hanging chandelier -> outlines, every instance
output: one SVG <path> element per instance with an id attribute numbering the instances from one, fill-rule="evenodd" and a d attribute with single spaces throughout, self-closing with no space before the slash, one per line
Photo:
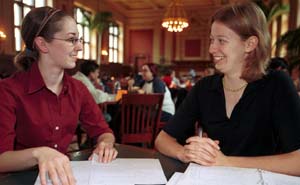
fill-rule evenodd
<path id="1" fill-rule="evenodd" d="M 189 26 L 188 20 L 182 3 L 181 4 L 181 0 L 173 0 L 167 8 L 167 10 L 162 21 L 162 25 L 165 29 L 166 27 L 168 31 L 173 32 L 180 32 L 185 28 Z"/>

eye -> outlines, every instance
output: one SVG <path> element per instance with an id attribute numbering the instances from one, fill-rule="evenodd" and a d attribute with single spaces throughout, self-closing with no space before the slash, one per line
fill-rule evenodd
<path id="1" fill-rule="evenodd" d="M 226 43 L 226 40 L 222 39 L 218 39 L 219 43 L 222 44 Z"/>
<path id="2" fill-rule="evenodd" d="M 67 39 L 66 40 L 66 41 L 71 42 L 73 44 L 75 44 L 76 43 L 78 39 L 74 37 L 72 37 Z"/>

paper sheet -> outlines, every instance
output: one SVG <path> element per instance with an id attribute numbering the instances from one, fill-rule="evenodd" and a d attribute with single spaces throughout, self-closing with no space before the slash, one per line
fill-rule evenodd
<path id="1" fill-rule="evenodd" d="M 225 167 L 211 166 L 213 167 L 207 167 L 192 163 L 188 167 L 185 172 L 181 177 L 177 184 L 180 185 L 300 185 L 300 177 L 291 176 L 265 171 L 259 169 L 247 168 Z"/>
<path id="2" fill-rule="evenodd" d="M 76 185 L 123 185 L 146 184 L 165 184 L 167 181 L 162 169 L 162 168 L 158 159 L 134 159 L 130 158 L 126 159 L 119 158 L 109 163 L 105 164 L 92 161 L 71 161 L 72 170 L 77 182 Z M 36 185 L 40 185 L 40 180 L 41 179 L 37 178 L 35 184 Z M 50 180 L 48 180 L 46 185 L 50 185 L 52 184 Z"/>
<path id="3" fill-rule="evenodd" d="M 282 174 L 274 173 L 266 171 L 262 171 L 262 175 L 265 183 L 266 181 L 267 185 L 300 185 L 300 177 L 291 176 Z"/>

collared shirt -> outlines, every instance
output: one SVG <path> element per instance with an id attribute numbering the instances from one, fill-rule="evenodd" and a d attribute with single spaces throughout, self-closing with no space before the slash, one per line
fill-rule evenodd
<path id="1" fill-rule="evenodd" d="M 28 72 L 20 72 L 11 77 L 0 82 L 0 153 L 7 151 L 24 149 L 33 147 L 46 146 L 54 148 L 63 153 L 67 152 L 67 148 L 71 141 L 77 126 L 79 119 L 83 127 L 90 137 L 96 137 L 104 133 L 108 132 L 112 133 L 105 121 L 101 112 L 94 100 L 85 86 L 77 80 L 72 78 L 65 73 L 63 79 L 63 87 L 61 92 L 58 96 L 51 91 L 46 87 L 38 67 L 36 61 Z"/>
<path id="2" fill-rule="evenodd" d="M 300 148 L 300 100 L 290 78 L 284 72 L 271 72 L 271 73 L 256 81 L 248 84 L 241 98 L 234 108 L 230 118 L 227 117 L 226 111 L 225 98 L 222 83 L 223 75 L 216 75 L 205 78 L 197 83 L 188 95 L 179 109 L 163 130 L 182 143 L 189 137 L 188 131 L 193 129 L 197 120 L 211 139 L 220 141 L 220 146 L 221 150 L 225 155 L 240 156 L 257 156 L 270 155 L 283 152 L 291 152 Z"/>

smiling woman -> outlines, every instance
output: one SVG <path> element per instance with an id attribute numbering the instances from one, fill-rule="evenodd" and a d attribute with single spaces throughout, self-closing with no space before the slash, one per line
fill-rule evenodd
<path id="1" fill-rule="evenodd" d="M 269 60 L 270 49 L 269 34 L 265 17 L 262 11 L 253 2 L 246 2 L 229 5 L 221 8 L 213 15 L 210 36 L 211 41 L 209 51 L 213 59 L 216 68 L 221 73 L 204 78 L 195 85 L 170 121 L 165 126 L 156 139 L 155 145 L 160 152 L 178 159 L 184 162 L 195 162 L 207 166 L 231 166 L 262 169 L 292 175 L 300 176 L 300 139 L 299 135 L 300 129 L 300 101 L 293 83 L 287 74 L 281 71 L 266 73 L 264 68 Z M 194 126 L 197 121 L 207 137 L 193 136 L 185 134 Z"/>
<path id="2" fill-rule="evenodd" d="M 93 98 L 85 86 L 80 82 L 67 75 L 63 70 L 75 67 L 78 52 L 82 50 L 82 39 L 78 37 L 78 31 L 74 19 L 62 11 L 48 7 L 43 7 L 32 9 L 26 16 L 23 21 L 21 34 L 26 46 L 25 50 L 15 57 L 15 61 L 21 70 L 13 76 L 0 82 L 0 172 L 16 171 L 26 169 L 38 164 L 41 184 L 46 184 L 46 174 L 48 173 L 50 178 L 54 184 L 76 184 L 74 179 L 68 158 L 64 154 L 73 137 L 79 119 L 82 125 L 91 138 L 94 138 L 97 143 L 94 153 L 99 154 L 99 162 L 109 162 L 116 158 L 117 152 L 113 146 L 115 139 L 104 118 Z"/>

